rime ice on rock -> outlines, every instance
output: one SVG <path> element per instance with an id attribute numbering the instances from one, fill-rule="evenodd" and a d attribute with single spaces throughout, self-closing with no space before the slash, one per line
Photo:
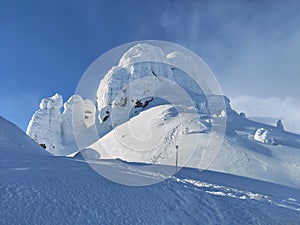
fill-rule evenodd
<path id="1" fill-rule="evenodd" d="M 215 117 L 221 118 L 227 116 L 222 103 L 225 101 L 226 111 L 231 110 L 230 106 L 229 99 L 221 95 L 205 95 L 201 89 L 189 74 L 198 70 L 193 59 L 180 52 L 165 52 L 159 47 L 144 43 L 141 43 L 127 50 L 121 58 L 118 64 L 109 70 L 101 81 L 96 94 L 96 106 L 91 100 L 83 100 L 80 96 L 76 95 L 72 96 L 64 105 L 64 110 L 61 114 L 62 101 L 62 97 L 57 94 L 50 98 L 41 100 L 40 108 L 34 115 L 31 120 L 26 133 L 40 144 L 44 144 L 47 150 L 55 154 L 64 155 L 73 151 L 77 147 L 73 131 L 74 121 L 80 127 L 91 127 L 96 123 L 100 138 L 106 134 L 117 126 L 127 121 L 139 112 L 150 108 L 157 105 L 165 104 L 166 100 L 175 105 L 177 103 L 187 108 L 194 104 L 196 112 L 207 115 L 213 109 Z M 84 124 L 80 124 L 72 119 L 74 109 L 80 117 L 80 122 L 83 117 Z M 182 93 L 189 97 L 183 100 Z M 172 65 L 177 64 L 178 68 Z M 50 125 L 47 121 L 52 121 Z"/>
<path id="2" fill-rule="evenodd" d="M 219 118 L 225 115 L 222 112 L 222 103 L 225 99 L 225 107 L 230 110 L 229 101 L 225 96 L 206 96 L 193 78 L 188 73 L 195 73 L 197 70 L 195 63 L 191 57 L 187 57 L 185 54 L 178 52 L 165 53 L 161 48 L 143 43 L 135 46 L 128 50 L 121 58 L 118 65 L 114 67 L 108 72 L 100 83 L 97 92 L 97 107 L 99 111 L 99 121 L 102 123 L 99 129 L 105 134 L 121 123 L 126 122 L 125 119 L 129 120 L 132 115 L 128 114 L 126 118 L 122 120 L 118 115 L 113 118 L 113 123 L 111 116 L 113 110 L 124 112 L 129 108 L 135 108 L 140 105 L 143 107 L 149 104 L 151 105 L 156 104 L 157 97 L 160 97 L 179 102 L 179 99 L 183 97 L 179 92 L 175 93 L 174 90 L 181 90 L 189 95 L 189 104 L 185 101 L 181 101 L 181 105 L 184 102 L 189 107 L 194 104 L 196 111 L 203 114 L 209 114 L 212 108 Z M 178 68 L 172 65 L 177 64 Z M 210 104 L 207 103 L 209 98 Z"/>
<path id="3" fill-rule="evenodd" d="M 266 144 L 270 144 L 270 145 L 274 144 L 274 137 L 273 139 L 269 131 L 264 128 L 259 128 L 256 132 L 254 136 L 254 140 L 255 140 L 262 143 Z"/>
<path id="4" fill-rule="evenodd" d="M 56 94 L 50 98 L 42 99 L 39 108 L 32 117 L 32 118 L 28 125 L 26 133 L 31 137 L 38 143 L 42 145 L 45 149 L 51 152 L 55 152 L 61 148 L 61 114 L 60 110 L 63 104 L 63 100 L 61 94 Z"/>
<path id="5" fill-rule="evenodd" d="M 61 95 L 56 94 L 50 98 L 42 99 L 40 104 L 40 108 L 36 111 L 31 120 L 28 126 L 26 133 L 33 139 L 42 146 L 48 151 L 55 155 L 66 155 L 71 153 L 77 150 L 76 142 L 73 131 L 73 110 L 80 110 L 76 113 L 81 117 L 78 121 L 78 123 L 82 122 L 82 126 L 89 127 L 95 125 L 95 105 L 89 100 L 84 100 L 78 95 L 74 95 L 70 97 L 68 101 L 64 103 L 64 110 L 61 114 L 61 109 L 63 105 L 63 100 Z"/>

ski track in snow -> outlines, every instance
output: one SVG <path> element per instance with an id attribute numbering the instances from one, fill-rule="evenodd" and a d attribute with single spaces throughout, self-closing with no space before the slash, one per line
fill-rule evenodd
<path id="1" fill-rule="evenodd" d="M 201 176 L 197 175 L 199 171 L 191 168 L 187 174 L 191 173 L 192 177 L 186 176 L 173 176 L 158 184 L 144 187 L 130 187 L 116 184 L 105 179 L 97 174 L 83 161 L 56 157 L 47 159 L 33 160 L 1 160 L 0 185 L 1 204 L 0 209 L 0 224 L 116 224 L 256 224 L 287 224 L 283 221 L 296 225 L 300 220 L 300 201 L 294 197 L 280 198 L 206 181 L 201 181 Z M 149 171 L 144 171 L 142 167 L 137 169 L 133 167 L 129 172 L 139 177 L 145 176 L 157 179 L 161 174 Z M 109 169 L 115 166 L 113 161 L 98 161 Z M 211 181 L 218 179 L 211 175 Z M 187 169 L 183 168 L 182 172 L 186 173 Z"/>
<path id="2" fill-rule="evenodd" d="M 281 199 L 272 198 L 271 196 L 266 195 L 243 190 L 241 190 L 233 188 L 215 184 L 203 182 L 195 180 L 187 179 L 181 179 L 174 177 L 171 178 L 175 180 L 175 181 L 181 183 L 185 185 L 185 187 L 193 188 L 195 190 L 199 191 L 203 191 L 209 194 L 219 196 L 226 196 L 231 198 L 235 198 L 245 200 L 249 200 L 249 199 L 258 201 L 266 203 L 285 208 L 300 212 L 300 202 L 298 202 L 294 199 L 293 198 Z"/>

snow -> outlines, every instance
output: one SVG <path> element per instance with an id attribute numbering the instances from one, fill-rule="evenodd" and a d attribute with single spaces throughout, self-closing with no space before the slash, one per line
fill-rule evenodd
<path id="1" fill-rule="evenodd" d="M 231 111 L 229 99 L 224 96 L 218 95 L 205 95 L 194 79 L 184 71 L 191 73 L 196 73 L 199 68 L 195 66 L 186 66 L 196 64 L 194 59 L 178 51 L 166 53 L 160 48 L 146 43 L 140 43 L 126 51 L 119 61 L 118 65 L 111 68 L 100 82 L 96 95 L 96 99 L 83 99 L 78 95 L 71 96 L 62 109 L 62 96 L 57 94 L 50 98 L 42 99 L 39 110 L 34 114 L 27 129 L 27 134 L 32 137 L 35 141 L 46 146 L 46 150 L 55 155 L 68 155 L 77 151 L 83 147 L 87 147 L 86 143 L 91 141 L 84 140 L 78 133 L 86 133 L 86 128 L 97 129 L 97 136 L 101 137 L 107 134 L 114 128 L 126 122 L 143 110 L 168 102 L 174 105 L 181 105 L 181 108 L 188 108 L 203 114 L 208 114 L 212 113 L 216 117 L 226 117 L 226 111 Z M 174 64 L 178 64 L 178 68 L 174 66 Z M 74 119 L 75 116 L 79 118 Z"/>
<path id="2" fill-rule="evenodd" d="M 10 122 L 6 120 L 0 116 L 0 159 L 3 160 L 9 158 L 29 158 L 31 157 L 46 156 L 50 154 L 46 151 L 42 149 L 42 148 L 15 125 Z M 0 170 L 2 165 L 0 164 Z"/>
<path id="3" fill-rule="evenodd" d="M 274 140 L 271 136 L 270 132 L 264 128 L 260 128 L 255 132 L 254 139 L 255 140 L 259 142 L 267 144 L 272 144 L 270 145 L 274 144 Z"/>
<path id="4" fill-rule="evenodd" d="M 1 198 L 0 213 L 0 224 L 179 224 L 300 224 L 300 136 L 285 131 L 280 121 L 276 127 L 249 120 L 244 113 L 238 114 L 231 108 L 229 99 L 222 95 L 204 95 L 203 91 L 187 73 L 199 70 L 196 66 L 186 67 L 194 60 L 180 52 L 165 52 L 160 48 L 147 44 L 141 43 L 129 49 L 121 58 L 118 64 L 108 71 L 99 85 L 95 99 L 84 99 L 78 95 L 71 96 L 63 105 L 62 96 L 58 94 L 42 100 L 40 106 L 31 119 L 27 131 L 30 138 L 14 125 L 0 117 L 0 194 Z M 39 144 L 46 144 L 46 150 L 42 149 Z M 179 168 L 175 168 L 176 160 Z M 178 68 L 172 65 L 179 64 Z"/>
<path id="5" fill-rule="evenodd" d="M 122 185 L 110 181 L 96 173 L 90 166 L 99 168 L 107 174 L 122 174 L 123 183 L 128 182 L 139 184 L 151 179 L 155 181 L 160 181 L 163 174 L 142 164 L 120 163 L 95 153 L 91 148 L 80 153 L 89 161 L 89 165 L 78 155 L 73 158 L 58 157 L 48 156 L 47 152 L 11 123 L 1 118 L 0 123 L 0 166 L 0 194 L 1 198 L 0 213 L 0 224 L 139 224 L 299 224 L 300 218 L 299 161 L 299 149 L 286 146 L 275 146 L 260 144 L 253 145 L 254 141 L 243 133 L 246 129 L 237 136 L 231 137 L 227 136 L 217 158 L 206 171 L 200 171 L 195 168 L 184 168 L 174 175 L 163 177 L 164 181 L 148 186 L 135 187 Z M 173 142 L 183 135 L 180 146 L 191 147 L 190 143 L 198 137 L 203 146 L 208 140 L 209 135 L 202 124 L 195 125 L 193 121 L 197 121 L 195 114 L 187 112 L 179 114 L 175 112 L 173 106 L 167 104 L 156 106 L 142 112 L 125 124 L 117 127 L 114 132 L 122 136 L 128 129 L 127 124 L 133 131 L 142 119 L 144 126 L 132 134 L 129 138 L 147 139 L 143 132 L 151 132 L 151 127 L 160 135 L 159 129 L 166 127 L 171 130 L 179 124 L 175 133 L 162 139 L 166 149 L 173 150 Z M 109 132 L 102 140 L 111 141 L 111 148 L 118 146 L 112 137 L 113 133 Z M 173 166 L 160 165 L 161 171 L 176 170 Z M 181 134 L 186 127 L 190 128 L 188 132 Z M 157 114 L 152 121 L 150 114 Z M 258 125 L 250 122 L 249 127 Z M 290 134 L 285 133 L 286 138 Z"/>
<path id="6" fill-rule="evenodd" d="M 201 169 L 207 169 L 275 183 L 295 187 L 300 187 L 300 156 L 298 148 L 283 146 L 261 145 L 253 139 L 252 131 L 249 132 L 247 127 L 262 126 L 237 115 L 230 118 L 232 124 L 241 119 L 249 123 L 241 130 L 234 135 L 226 135 L 220 150 L 216 152 L 214 145 L 209 142 L 212 134 L 207 129 L 205 119 L 199 118 L 199 115 L 189 112 L 177 114 L 173 105 L 166 104 L 154 107 L 141 113 L 127 122 L 117 127 L 102 138 L 87 148 L 97 150 L 103 159 L 110 159 L 119 158 L 126 161 L 135 162 L 151 163 L 167 165 L 175 165 L 175 154 L 176 150 L 175 146 L 179 145 L 179 166 L 191 167 Z M 280 135 L 288 140 L 291 138 L 287 132 Z M 217 134 L 213 140 L 219 137 Z"/>
<path id="7" fill-rule="evenodd" d="M 40 107 L 35 113 L 32 117 L 31 121 L 29 123 L 26 133 L 36 141 L 37 143 L 45 145 L 47 150 L 51 152 L 56 152 L 57 150 L 62 148 L 61 143 L 61 114 L 60 110 L 62 106 L 63 102 L 62 95 L 56 94 L 49 98 L 43 99 L 41 100 Z"/>
<path id="8" fill-rule="evenodd" d="M 78 95 L 73 95 L 63 104 L 63 100 L 61 94 L 55 94 L 54 96 L 41 100 L 40 107 L 34 114 L 29 123 L 26 133 L 39 144 L 45 144 L 47 151 L 54 155 L 68 155 L 78 150 L 78 148 L 73 130 L 74 125 L 73 114 L 80 117 L 80 120 L 76 120 L 78 126 L 88 128 L 95 125 L 95 116 L 96 106 L 88 99 L 84 100 Z M 60 112 L 62 108 L 64 112 Z"/>
<path id="9" fill-rule="evenodd" d="M 127 67 L 137 62 L 146 61 L 162 62 L 166 61 L 166 56 L 162 49 L 156 46 L 145 43 L 139 43 L 124 53 L 119 62 L 118 67 Z"/>
<path id="10" fill-rule="evenodd" d="M 26 158 L 20 157 L 8 158 L 6 154 L 0 158 L 1 165 L 0 176 L 0 193 L 1 197 L 0 214 L 0 224 L 136 224 L 285 224 L 298 224 L 300 220 L 300 197 L 299 190 L 266 182 L 216 172 L 206 171 L 200 172 L 196 169 L 184 168 L 177 174 L 155 185 L 139 187 L 126 186 L 111 182 L 98 175 L 83 160 L 70 158 L 47 156 Z M 131 174 L 124 174 L 124 179 L 129 178 L 137 180 L 147 176 L 156 179 L 159 174 L 154 173 L 150 174 L 141 167 L 137 170 L 134 166 Z M 122 170 L 115 162 L 108 160 L 101 160 L 96 163 L 107 171 Z M 32 145 L 24 145 L 22 151 L 26 153 L 31 151 Z M 2 143 L 10 143 L 6 136 L 2 139 Z M 9 151 L 16 153 L 15 145 Z M 22 132 L 15 127 L 14 132 Z"/>
<path id="11" fill-rule="evenodd" d="M 81 158 L 85 155 L 90 159 L 118 159 L 131 162 L 166 165 L 174 165 L 176 154 L 176 146 L 179 146 L 179 167 L 185 166 L 200 169 L 209 169 L 215 171 L 228 173 L 294 187 L 300 186 L 299 155 L 296 150 L 300 148 L 300 139 L 299 135 L 289 133 L 284 131 L 280 125 L 276 127 L 248 120 L 245 114 L 238 114 L 230 107 L 230 101 L 226 96 L 218 95 L 204 95 L 202 91 L 192 79 L 181 69 L 174 67 L 172 63 L 180 63 L 179 67 L 188 70 L 187 66 L 194 60 L 178 51 L 167 53 L 155 46 L 141 43 L 131 48 L 122 56 L 117 65 L 109 70 L 99 85 L 95 101 L 88 99 L 83 100 L 79 95 L 74 95 L 64 104 L 63 113 L 58 112 L 62 105 L 62 101 L 58 94 L 48 99 L 42 100 L 40 109 L 35 113 L 26 132 L 34 139 L 36 134 L 40 139 L 36 141 L 40 144 L 45 142 L 48 151 L 55 155 L 76 155 Z M 48 128 L 48 117 L 52 121 L 56 121 L 56 129 Z M 56 110 L 55 117 L 49 115 L 51 107 Z M 54 149 L 48 148 L 52 143 L 56 143 Z M 85 148 L 89 151 L 76 153 Z M 225 136 L 223 140 L 223 132 L 226 124 Z M 198 69 L 191 66 L 190 71 Z"/>

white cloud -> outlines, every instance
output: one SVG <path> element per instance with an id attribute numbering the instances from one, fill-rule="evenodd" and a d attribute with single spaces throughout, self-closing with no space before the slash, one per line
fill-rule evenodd
<path id="1" fill-rule="evenodd" d="M 260 98 L 248 96 L 240 96 L 231 98 L 231 104 L 234 109 L 239 112 L 245 112 L 247 117 L 258 118 L 268 118 L 276 120 L 278 119 L 282 119 L 285 129 L 292 132 L 300 133 L 300 100 L 292 97 L 280 98 L 273 97 L 267 98 Z"/>

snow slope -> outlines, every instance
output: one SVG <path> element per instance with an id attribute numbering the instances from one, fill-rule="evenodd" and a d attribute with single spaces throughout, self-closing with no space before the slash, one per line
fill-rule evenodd
<path id="1" fill-rule="evenodd" d="M 27 136 L 17 127 L 0 117 L 0 195 L 1 199 L 0 210 L 0 224 L 91 224 L 216 224 L 300 224 L 300 193 L 298 189 L 267 182 L 217 172 L 205 171 L 189 168 L 184 168 L 174 176 L 168 177 L 162 182 L 149 186 L 134 187 L 121 185 L 107 180 L 96 173 L 86 162 L 81 159 L 49 156 L 44 150 Z M 137 169 L 137 164 L 132 165 L 130 174 L 124 165 L 111 160 L 89 161 L 104 170 L 112 172 L 124 172 L 123 179 L 140 180 L 144 178 L 158 180 L 162 175 L 154 171 L 150 174 L 141 163 Z M 171 167 L 162 165 L 162 170 L 175 169 Z M 159 110 L 168 110 L 167 106 L 159 106 Z M 125 163 L 131 167 L 130 163 Z"/>
<path id="2" fill-rule="evenodd" d="M 114 224 L 230 224 L 299 224 L 300 218 L 300 202 L 299 190 L 269 183 L 215 172 L 199 172 L 198 170 L 185 168 L 177 174 L 160 183 L 151 186 L 135 187 L 125 186 L 111 182 L 98 175 L 84 162 L 68 158 L 54 157 L 45 157 L 39 160 L 14 160 L 13 165 L 9 160 L 1 159 L 0 186 L 1 203 L 0 208 L 0 224 Z M 122 169 L 115 166 L 113 162 L 103 160 L 99 162 L 108 170 Z M 133 179 L 145 176 L 149 177 L 149 173 L 143 173 L 142 167 L 135 174 L 126 174 Z M 156 179 L 159 174 L 153 174 L 151 178 Z"/>
<path id="3" fill-rule="evenodd" d="M 41 148 L 41 147 L 22 131 L 22 130 L 12 123 L 0 116 L 0 159 L 3 160 L 9 158 L 27 158 L 44 156 L 51 155 L 46 151 Z"/>
<path id="4" fill-rule="evenodd" d="M 132 118 L 127 122 L 119 126 L 87 148 L 97 150 L 102 159 L 108 159 L 119 158 L 126 161 L 150 163 L 168 165 L 175 165 L 176 149 L 175 145 L 179 146 L 179 166 L 183 166 L 202 169 L 205 169 L 257 179 L 298 188 L 300 187 L 300 153 L 299 149 L 300 145 L 296 146 L 300 141 L 300 136 L 294 135 L 270 126 L 254 122 L 235 114 L 229 116 L 230 124 L 227 128 L 227 134 L 224 139 L 221 148 L 217 152 L 213 143 L 217 141 L 218 135 L 214 136 L 213 142 L 209 142 L 211 137 L 211 133 L 206 122 L 206 117 L 202 120 L 201 115 L 190 112 L 187 109 L 186 112 L 178 113 L 173 105 L 167 104 L 154 107 L 142 112 L 137 116 Z M 272 130 L 274 140 L 279 143 L 284 143 L 284 145 L 269 145 L 260 143 L 254 140 L 253 136 L 256 129 L 262 125 L 267 129 Z"/>

